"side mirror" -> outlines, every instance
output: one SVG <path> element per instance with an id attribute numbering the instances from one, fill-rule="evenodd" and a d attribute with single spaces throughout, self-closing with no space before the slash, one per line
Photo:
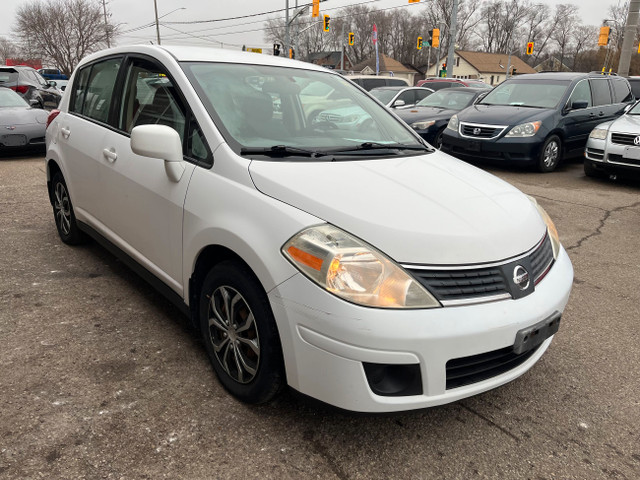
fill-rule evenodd
<path id="1" fill-rule="evenodd" d="M 586 109 L 588 106 L 588 102 L 586 101 L 573 101 L 571 105 L 571 109 L 573 110 Z"/>
<path id="2" fill-rule="evenodd" d="M 178 182 L 184 173 L 185 167 L 183 160 L 183 152 L 181 139 L 177 131 L 167 125 L 142 125 L 134 127 L 131 133 L 130 144 L 132 151 L 136 154 L 147 157 L 164 159 L 166 173 L 172 181 Z"/>
<path id="3" fill-rule="evenodd" d="M 396 108 L 401 107 L 406 105 L 404 104 L 406 104 L 404 100 L 397 100 L 392 104 L 393 108 Z"/>

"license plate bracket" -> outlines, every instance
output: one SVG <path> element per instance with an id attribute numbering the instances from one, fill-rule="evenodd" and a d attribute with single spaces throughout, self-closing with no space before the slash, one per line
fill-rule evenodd
<path id="1" fill-rule="evenodd" d="M 560 313 L 557 312 L 534 325 L 518 331 L 516 335 L 516 339 L 513 348 L 513 352 L 518 355 L 534 349 L 541 344 L 547 339 L 558 331 L 561 317 Z"/>
<path id="2" fill-rule="evenodd" d="M 25 146 L 27 142 L 26 136 L 19 134 L 8 134 L 0 136 L 0 141 L 4 146 L 10 147 Z"/>

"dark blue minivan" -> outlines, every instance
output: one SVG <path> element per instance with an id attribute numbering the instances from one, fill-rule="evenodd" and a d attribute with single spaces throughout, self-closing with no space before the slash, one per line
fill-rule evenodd
<path id="1" fill-rule="evenodd" d="M 490 92 L 479 102 L 469 107 L 452 117 L 443 136 L 442 150 L 463 160 L 490 160 L 532 164 L 541 172 L 552 172 L 564 158 L 582 155 L 590 132 L 596 125 L 619 116 L 634 99 L 629 83 L 625 78 L 594 73 L 555 73 L 525 74 L 505 81 Z"/>

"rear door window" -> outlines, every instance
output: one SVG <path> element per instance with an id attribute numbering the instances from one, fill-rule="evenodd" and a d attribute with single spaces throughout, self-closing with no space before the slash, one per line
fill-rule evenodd
<path id="1" fill-rule="evenodd" d="M 628 83 L 625 79 L 621 78 L 615 78 L 611 78 L 611 80 L 613 89 L 614 103 L 625 103 L 631 101 L 633 97 Z"/>
<path id="2" fill-rule="evenodd" d="M 415 97 L 414 90 L 408 90 L 406 91 L 401 93 L 396 100 L 403 100 L 405 103 L 405 105 L 414 105 L 416 102 Z"/>
<path id="3" fill-rule="evenodd" d="M 611 94 L 609 86 L 609 81 L 605 78 L 601 79 L 592 79 L 590 80 L 593 98 L 593 103 L 595 106 L 612 104 Z"/>

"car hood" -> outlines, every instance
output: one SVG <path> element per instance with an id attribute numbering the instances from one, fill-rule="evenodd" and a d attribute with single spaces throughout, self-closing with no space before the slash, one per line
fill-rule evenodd
<path id="1" fill-rule="evenodd" d="M 414 107 L 406 109 L 400 111 L 396 110 L 395 113 L 404 121 L 409 125 L 414 122 L 422 120 L 437 120 L 450 119 L 454 114 L 458 113 L 458 110 L 446 109 L 434 107 Z"/>
<path id="2" fill-rule="evenodd" d="M 622 132 L 640 135 L 640 115 L 633 115 L 625 114 L 614 121 L 610 123 L 609 130 L 617 132 Z M 600 125 L 598 126 L 607 126 L 606 125 Z"/>
<path id="3" fill-rule="evenodd" d="M 0 125 L 5 126 L 13 126 L 38 123 L 45 125 L 49 113 L 41 109 L 38 109 L 26 107 L 8 107 L 6 108 L 0 108 Z"/>
<path id="4" fill-rule="evenodd" d="M 425 155 L 400 158 L 327 162 L 290 162 L 252 161 L 249 171 L 257 189 L 265 194 L 305 211 L 353 234 L 376 247 L 398 262 L 437 265 L 454 265 L 493 262 L 518 255 L 533 247 L 543 236 L 546 228 L 536 209 L 525 195 L 507 183 L 483 171 L 440 152 Z"/>
<path id="5" fill-rule="evenodd" d="M 549 109 L 515 106 L 489 105 L 476 104 L 471 106 L 460 112 L 458 116 L 459 120 L 463 122 L 493 125 L 509 125 L 513 126 L 531 121 L 541 120 L 552 115 L 555 110 Z"/>

